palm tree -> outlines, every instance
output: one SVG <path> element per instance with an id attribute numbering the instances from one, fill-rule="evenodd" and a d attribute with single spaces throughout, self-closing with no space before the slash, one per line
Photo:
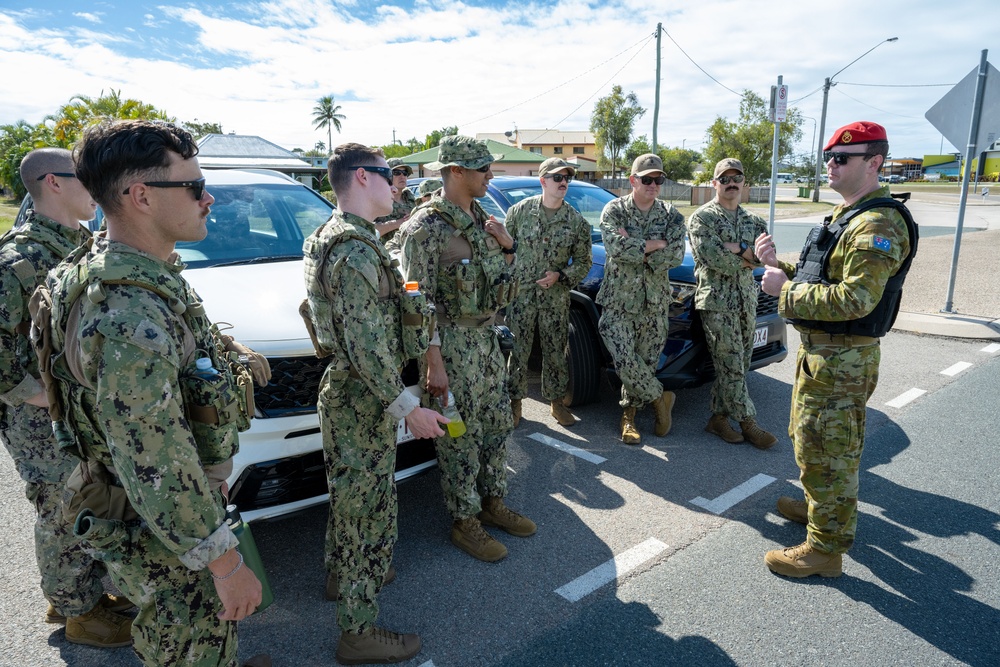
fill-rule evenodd
<path id="1" fill-rule="evenodd" d="M 137 119 L 174 121 L 174 119 L 152 105 L 130 98 L 123 98 L 120 91 L 111 90 L 107 95 L 103 90 L 98 98 L 81 95 L 76 95 L 56 113 L 46 117 L 45 121 L 53 123 L 51 128 L 56 139 L 60 144 L 68 147 L 77 141 L 88 126 L 105 119 Z"/>
<path id="2" fill-rule="evenodd" d="M 341 120 L 347 119 L 343 114 L 337 113 L 343 108 L 339 105 L 335 105 L 335 101 L 333 95 L 328 95 L 320 98 L 313 110 L 313 123 L 315 129 L 327 129 L 328 135 L 327 147 L 332 147 L 332 133 L 331 128 L 335 128 L 339 134 L 341 130 Z"/>

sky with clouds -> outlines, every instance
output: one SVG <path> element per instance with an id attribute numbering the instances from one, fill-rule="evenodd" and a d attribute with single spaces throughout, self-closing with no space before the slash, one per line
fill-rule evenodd
<path id="1" fill-rule="evenodd" d="M 346 118 L 334 144 L 350 141 L 381 145 L 424 135 L 442 126 L 457 125 L 463 134 L 537 128 L 587 129 L 595 101 L 617 84 L 635 93 L 647 113 L 637 122 L 636 133 L 652 135 L 656 72 L 656 24 L 663 23 L 658 144 L 699 149 L 715 117 L 737 117 L 740 90 L 751 89 L 766 99 L 779 74 L 789 89 L 789 99 L 806 117 L 799 152 L 809 152 L 821 114 L 823 81 L 880 42 L 896 36 L 836 76 L 829 97 L 826 132 L 860 118 L 887 126 L 893 157 L 923 156 L 942 149 L 942 136 L 924 117 L 924 113 L 978 64 L 983 48 L 1000 64 L 1000 15 L 993 0 L 909 1 L 842 0 L 827 3 L 727 0 L 507 2 L 428 0 L 383 3 L 342 0 L 203 1 L 199 2 L 0 0 L 0 123 L 39 122 L 75 95 L 97 96 L 112 89 L 155 106 L 182 121 L 221 122 L 224 131 L 258 135 L 287 148 L 311 148 L 327 134 L 312 127 L 312 110 L 320 96 L 333 94 Z M 958 150 L 944 139 L 944 153 Z"/>

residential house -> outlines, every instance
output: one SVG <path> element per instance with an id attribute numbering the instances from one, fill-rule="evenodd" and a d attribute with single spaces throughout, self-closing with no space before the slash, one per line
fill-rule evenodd
<path id="1" fill-rule="evenodd" d="M 268 169 L 284 173 L 299 181 L 317 189 L 326 171 L 325 163 L 318 165 L 258 136 L 230 134 L 209 134 L 198 139 L 199 153 L 198 158 L 200 166 L 204 169 Z"/>

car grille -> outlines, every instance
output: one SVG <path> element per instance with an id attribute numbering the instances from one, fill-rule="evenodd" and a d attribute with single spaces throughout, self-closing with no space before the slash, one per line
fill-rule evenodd
<path id="1" fill-rule="evenodd" d="M 267 386 L 262 388 L 255 387 L 255 402 L 258 409 L 267 417 L 288 416 L 315 412 L 320 381 L 329 360 L 312 357 L 282 357 L 268 359 L 273 376 Z"/>
<path id="2" fill-rule="evenodd" d="M 756 314 L 758 318 L 766 315 L 775 314 L 778 312 L 778 308 L 779 298 L 768 294 L 761 290 L 758 295 L 757 308 Z"/>

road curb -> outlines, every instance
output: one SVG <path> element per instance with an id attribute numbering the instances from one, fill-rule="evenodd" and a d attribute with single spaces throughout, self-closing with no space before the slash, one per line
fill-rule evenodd
<path id="1" fill-rule="evenodd" d="M 928 335 L 970 339 L 1000 340 L 1000 320 L 955 314 L 937 313 L 939 314 L 908 312 L 900 312 L 893 327 L 896 330 Z"/>

